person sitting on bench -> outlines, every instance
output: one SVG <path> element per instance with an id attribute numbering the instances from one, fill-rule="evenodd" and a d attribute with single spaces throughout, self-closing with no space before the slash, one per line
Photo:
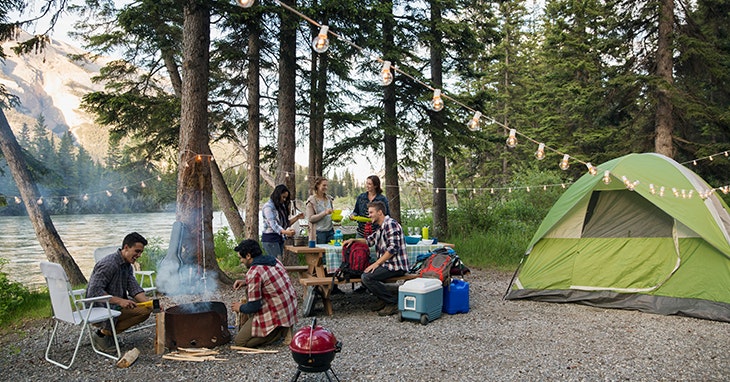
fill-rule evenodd
<path id="1" fill-rule="evenodd" d="M 383 281 L 389 278 L 402 276 L 408 271 L 408 261 L 406 251 L 406 245 L 402 227 L 397 221 L 386 214 L 386 207 L 381 201 L 375 201 L 368 204 L 368 212 L 374 227 L 377 227 L 371 235 L 364 239 L 360 238 L 347 240 L 342 245 L 348 245 L 354 241 L 364 241 L 370 246 L 375 246 L 377 256 L 377 260 L 365 269 L 361 277 L 362 284 L 378 298 L 379 302 L 372 310 L 378 310 L 378 315 L 387 316 L 394 314 L 398 311 L 397 294 L 388 289 Z"/>

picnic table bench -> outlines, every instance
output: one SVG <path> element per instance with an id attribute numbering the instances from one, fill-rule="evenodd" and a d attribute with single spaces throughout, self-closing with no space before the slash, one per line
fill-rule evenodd
<path id="1" fill-rule="evenodd" d="M 331 300 L 332 284 L 344 284 L 361 282 L 361 278 L 352 278 L 341 281 L 331 276 L 325 277 L 300 277 L 299 281 L 305 288 L 305 294 L 303 302 L 303 315 L 309 316 L 313 307 L 316 287 L 319 291 L 324 305 L 325 313 L 329 316 L 333 316 L 333 309 Z M 391 283 L 413 279 L 419 276 L 415 274 L 406 274 L 401 276 L 390 278 L 383 281 L 387 283 Z"/>

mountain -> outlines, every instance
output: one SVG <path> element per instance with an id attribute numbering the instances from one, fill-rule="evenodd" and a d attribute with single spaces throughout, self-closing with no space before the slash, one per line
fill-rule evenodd
<path id="1" fill-rule="evenodd" d="M 59 137 L 67 131 L 72 133 L 77 143 L 82 146 L 97 160 L 105 158 L 108 145 L 108 133 L 107 128 L 94 123 L 94 116 L 79 107 L 82 97 L 90 92 L 103 90 L 103 85 L 92 83 L 91 78 L 99 73 L 100 68 L 111 59 L 101 58 L 95 61 L 70 59 L 68 55 L 82 55 L 85 51 L 53 38 L 44 50 L 19 56 L 10 49 L 20 41 L 24 41 L 31 37 L 27 32 L 20 32 L 18 39 L 4 42 L 2 46 L 7 55 L 5 61 L 0 63 L 1 68 L 0 81 L 8 91 L 19 97 L 21 105 L 9 110 L 5 110 L 6 117 L 17 136 L 25 122 L 31 129 L 35 125 L 38 116 L 43 115 L 49 129 Z"/>

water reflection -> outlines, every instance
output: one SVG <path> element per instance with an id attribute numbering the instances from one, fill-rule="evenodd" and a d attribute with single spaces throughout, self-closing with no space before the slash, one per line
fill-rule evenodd
<path id="1" fill-rule="evenodd" d="M 85 276 L 89 277 L 94 266 L 93 253 L 95 248 L 113 245 L 121 245 L 124 235 L 135 230 L 148 239 L 157 238 L 162 240 L 162 248 L 167 248 L 173 223 L 175 219 L 175 212 L 169 213 L 120 214 L 98 215 L 61 215 L 52 217 L 53 223 L 65 245 Z M 10 261 L 4 268 L 4 272 L 8 274 L 11 280 L 18 281 L 31 288 L 37 288 L 45 283 L 38 266 L 39 262 L 47 259 L 36 237 L 35 232 L 28 217 L 0 217 L 0 256 Z M 228 224 L 222 212 L 213 212 L 213 232 Z"/>

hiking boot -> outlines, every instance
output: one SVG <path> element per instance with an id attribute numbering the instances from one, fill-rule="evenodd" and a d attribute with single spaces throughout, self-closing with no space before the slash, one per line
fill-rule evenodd
<path id="1" fill-rule="evenodd" d="M 378 311 L 378 315 L 381 316 L 389 316 L 394 314 L 398 312 L 399 311 L 398 306 L 399 305 L 389 305 L 391 304 L 387 305 L 382 309 Z"/>
<path id="2" fill-rule="evenodd" d="M 91 337 L 95 348 L 100 351 L 107 353 L 111 353 L 116 352 L 116 348 L 114 343 L 114 339 L 110 336 L 101 336 L 97 333 L 93 333 Z"/>
<path id="3" fill-rule="evenodd" d="M 380 300 L 378 300 L 377 303 L 376 303 L 370 307 L 370 310 L 376 312 L 374 311 L 379 311 L 385 308 L 386 307 L 386 303 L 384 301 Z"/>

